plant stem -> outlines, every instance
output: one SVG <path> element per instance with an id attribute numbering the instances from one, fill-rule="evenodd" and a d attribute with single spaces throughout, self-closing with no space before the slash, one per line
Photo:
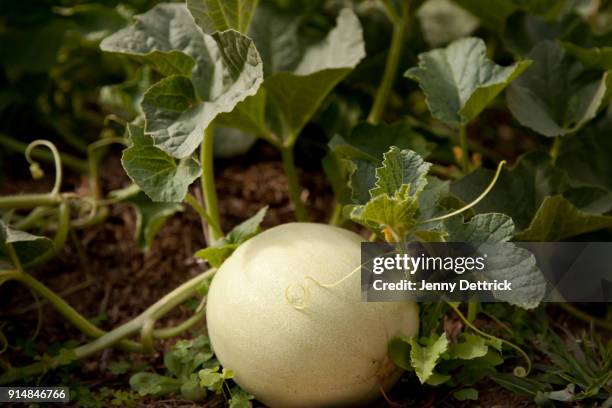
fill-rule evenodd
<path id="1" fill-rule="evenodd" d="M 555 164 L 557 158 L 559 154 L 561 145 L 561 137 L 557 136 L 554 140 L 549 153 L 550 154 L 552 163 Z"/>
<path id="2" fill-rule="evenodd" d="M 188 193 L 185 198 L 185 202 L 193 208 L 200 216 L 202 220 L 215 230 L 219 236 L 223 236 L 223 233 L 219 225 L 217 225 L 210 215 L 205 210 L 194 196 Z"/>
<path id="3" fill-rule="evenodd" d="M 204 206 L 209 217 L 213 220 L 215 225 L 220 226 L 220 220 L 217 196 L 216 192 L 214 176 L 213 158 L 214 140 L 214 126 L 210 125 L 205 131 L 204 138 L 200 151 L 200 158 L 202 169 L 201 183 L 204 202 Z M 208 233 L 212 244 L 224 235 L 220 228 L 217 230 L 209 223 Z"/>
<path id="4" fill-rule="evenodd" d="M 13 271 L 7 272 L 0 272 L 0 277 L 1 281 L 15 280 L 20 282 L 44 298 L 61 314 L 71 322 L 81 331 L 88 336 L 95 338 L 103 336 L 107 333 L 91 323 L 83 316 L 61 298 L 39 281 L 29 274 Z M 130 341 L 119 342 L 119 347 L 127 351 L 141 351 L 140 344 Z"/>
<path id="5" fill-rule="evenodd" d="M 466 125 L 461 125 L 459 129 L 459 136 L 461 152 L 461 157 L 460 164 L 462 169 L 465 173 L 469 172 L 470 168 L 469 149 L 467 139 Z"/>
<path id="6" fill-rule="evenodd" d="M 295 165 L 293 145 L 288 146 L 284 146 L 280 148 L 284 170 L 287 178 L 290 197 L 295 209 L 295 214 L 298 221 L 303 222 L 308 221 L 309 217 L 308 211 L 301 199 L 301 189 Z"/>
<path id="7" fill-rule="evenodd" d="M 0 144 L 10 151 L 18 153 L 23 153 L 26 151 L 28 144 L 16 140 L 5 134 L 0 133 Z M 88 171 L 88 167 L 87 162 L 68 154 L 62 153 L 60 154 L 63 164 L 75 171 L 83 173 Z M 38 160 L 44 161 L 48 163 L 54 163 L 53 155 L 50 152 L 42 150 L 37 150 L 32 152 L 32 157 Z"/>
<path id="8" fill-rule="evenodd" d="M 62 202 L 59 206 L 58 221 L 58 227 L 53 240 L 53 245 L 50 250 L 42 254 L 24 266 L 27 268 L 42 264 L 56 255 L 64 246 L 70 230 L 70 213 L 69 206 L 66 202 Z"/>
<path id="9" fill-rule="evenodd" d="M 106 348 L 119 344 L 126 338 L 135 334 L 142 329 L 144 325 L 152 320 L 154 321 L 162 317 L 175 307 L 195 295 L 200 284 L 205 280 L 211 277 L 217 270 L 211 269 L 189 280 L 159 300 L 137 317 L 87 344 L 73 349 L 75 359 L 80 359 L 88 357 Z M 25 377 L 29 377 L 43 373 L 50 369 L 58 367 L 66 362 L 58 357 L 52 357 L 46 360 L 23 367 L 11 368 L 0 375 L 0 384 L 6 384 L 16 381 Z"/>
<path id="10" fill-rule="evenodd" d="M 477 316 L 479 307 L 479 302 L 475 301 L 468 301 L 467 303 L 468 307 L 467 312 L 467 319 L 470 323 L 474 322 Z"/>
<path id="11" fill-rule="evenodd" d="M 55 206 L 61 204 L 61 197 L 46 193 L 44 194 L 25 194 L 0 197 L 0 209 L 30 209 L 42 206 Z"/>
<path id="12" fill-rule="evenodd" d="M 574 306 L 569 303 L 559 303 L 559 306 L 567 312 L 574 317 L 584 321 L 588 323 L 610 331 L 612 331 L 612 323 L 602 319 L 597 318 L 581 310 Z"/>
<path id="13" fill-rule="evenodd" d="M 409 20 L 409 0 L 402 0 L 402 9 L 400 19 L 394 13 L 389 15 L 393 23 L 393 30 L 390 48 L 388 54 L 382 79 L 377 91 L 375 97 L 371 110 L 368 116 L 368 122 L 375 124 L 379 123 L 386 104 L 395 79 L 402 50 L 402 46 Z"/>
<path id="14" fill-rule="evenodd" d="M 329 220 L 329 224 L 332 225 L 339 226 L 343 223 L 344 219 L 342 212 L 343 209 L 343 205 L 337 201 L 336 201 L 334 205 L 333 211 L 331 216 Z"/>

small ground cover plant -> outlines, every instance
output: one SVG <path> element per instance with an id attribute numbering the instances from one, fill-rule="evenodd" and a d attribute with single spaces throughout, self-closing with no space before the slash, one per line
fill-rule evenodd
<path id="1" fill-rule="evenodd" d="M 521 302 L 498 295 L 501 303 L 361 303 L 359 286 L 360 242 L 465 242 L 475 246 L 514 241 L 610 241 L 612 237 L 612 110 L 609 72 L 612 68 L 612 1 L 430 0 L 324 1 L 274 0 L 188 0 L 184 2 L 117 2 L 45 4 L 44 10 L 27 2 L 0 17 L 0 118 L 0 145 L 23 156 L 1 155 L 7 194 L 0 195 L 0 290 L 7 295 L 19 284 L 35 301 L 6 297 L 0 317 L 0 385 L 71 385 L 74 403 L 84 407 L 154 405 L 163 401 L 219 401 L 231 407 L 250 407 L 255 400 L 273 407 L 348 405 L 384 402 L 392 406 L 461 406 L 519 404 L 612 407 L 612 310 L 609 305 L 542 304 L 545 282 L 534 264 L 504 265 L 511 279 L 521 278 Z M 143 252 L 151 253 L 172 221 L 196 213 L 203 244 L 186 260 L 198 270 L 159 299 L 146 297 L 140 312 L 110 329 L 104 323 L 108 303 L 93 320 L 51 288 L 52 275 L 41 274 L 71 253 L 87 265 L 81 239 L 90 230 L 115 223 L 116 208 L 128 208 L 136 214 L 131 237 Z M 255 201 L 255 211 L 240 213 L 240 221 L 227 223 L 217 170 L 262 152 L 277 160 L 291 222 L 270 222 L 280 211 L 275 202 Z M 83 335 L 75 342 L 65 338 L 43 351 L 36 343 L 45 327 L 44 308 L 52 308 Z M 107 366 L 113 382 L 95 388 L 73 371 L 105 353 L 121 356 Z M 15 306 L 39 319 L 28 339 L 21 336 Z M 325 191 L 317 198 L 306 186 L 308 171 L 325 180 Z M 109 183 L 105 173 L 120 150 L 120 182 Z M 25 178 L 16 168 L 29 168 L 28 193 L 15 185 Z M 183 223 L 180 230 L 191 248 L 193 223 Z M 36 24 L 27 34 L 19 27 L 25 20 Z M 82 77 L 92 81 L 95 92 L 83 88 Z M 323 199 L 325 214 L 314 211 L 318 199 Z M 513 259 L 523 253 L 510 243 Z M 30 123 L 19 119 L 25 114 L 37 118 Z M 36 43 L 46 52 L 33 56 Z M 144 364 L 128 363 L 136 355 Z"/>

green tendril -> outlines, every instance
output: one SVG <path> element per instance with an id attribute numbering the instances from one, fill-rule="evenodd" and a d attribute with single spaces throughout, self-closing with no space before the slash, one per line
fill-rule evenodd
<path id="1" fill-rule="evenodd" d="M 428 223 L 430 222 L 441 221 L 462 213 L 478 204 L 481 200 L 485 198 L 495 185 L 498 179 L 502 169 L 506 162 L 504 159 L 498 165 L 496 172 L 492 180 L 486 189 L 474 200 L 465 206 L 459 209 L 447 214 L 442 216 L 436 217 L 420 222 L 422 224 Z"/>
<path id="2" fill-rule="evenodd" d="M 38 139 L 28 145 L 25 151 L 25 155 L 26 159 L 30 165 L 30 170 L 34 179 L 38 179 L 44 174 L 38 162 L 32 158 L 32 152 L 36 147 L 43 146 L 47 148 L 51 151 L 53 157 L 55 168 L 55 180 L 53 188 L 49 194 L 52 196 L 59 196 L 63 176 L 62 169 L 62 160 L 59 152 L 54 144 L 47 140 Z"/>

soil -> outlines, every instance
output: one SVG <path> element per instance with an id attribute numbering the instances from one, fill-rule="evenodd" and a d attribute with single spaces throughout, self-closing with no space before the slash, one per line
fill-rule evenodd
<path id="1" fill-rule="evenodd" d="M 150 251 L 142 252 L 134 240 L 136 216 L 132 208 L 126 205 L 112 206 L 107 221 L 87 229 L 77 231 L 58 257 L 32 273 L 49 287 L 62 295 L 66 301 L 81 313 L 108 330 L 133 318 L 166 293 L 206 269 L 206 265 L 194 259 L 192 255 L 205 244 L 199 217 L 189 208 L 170 219 L 160 231 Z M 258 144 L 246 157 L 218 161 L 216 171 L 217 183 L 223 229 L 227 230 L 252 215 L 264 205 L 270 206 L 263 225 L 267 227 L 295 220 L 282 167 L 275 151 L 263 144 Z M 38 318 L 32 295 L 17 284 L 9 283 L 0 287 L 0 321 L 8 323 L 1 328 L 13 345 L 2 357 L 14 364 L 31 362 L 31 357 L 26 356 L 34 343 L 36 353 L 44 353 L 59 343 L 71 340 L 80 343 L 88 340 L 52 308 L 44 305 L 40 330 L 33 343 L 25 340 L 33 337 Z M 109 363 L 125 360 L 147 365 L 159 372 L 163 371 L 162 352 L 177 340 L 173 339 L 157 344 L 155 355 L 142 356 L 109 349 L 83 362 L 71 371 L 46 376 L 44 382 L 53 385 L 67 378 L 90 389 L 105 387 L 126 388 L 130 373 L 117 376 L 109 372 Z M 333 206 L 332 192 L 321 170 L 300 170 L 300 176 L 304 189 L 303 196 L 310 210 L 313 221 L 325 222 Z M 480 387 L 480 407 L 534 407 L 529 399 L 516 396 L 494 384 L 486 383 Z M 102 166 L 102 186 L 106 192 L 130 184 L 120 165 L 118 152 L 111 152 Z M 0 190 L 2 195 L 20 192 L 45 191 L 52 182 L 48 177 L 38 182 L 29 181 L 24 174 L 11 174 L 10 183 L 5 183 Z M 223 407 L 222 397 L 213 397 L 200 405 L 178 399 L 140 399 L 137 406 L 172 407 Z M 387 397 L 397 407 L 403 406 L 408 391 L 399 384 Z M 423 406 L 458 406 L 449 397 L 430 395 Z M 87 180 L 68 174 L 65 189 L 86 190 Z M 190 310 L 183 306 L 159 324 L 177 323 L 190 315 Z M 195 331 L 205 331 L 204 322 Z M 376 406 L 390 406 L 382 400 Z M 196 187 L 192 193 L 199 195 Z M 14 339 L 20 339 L 17 347 Z"/>

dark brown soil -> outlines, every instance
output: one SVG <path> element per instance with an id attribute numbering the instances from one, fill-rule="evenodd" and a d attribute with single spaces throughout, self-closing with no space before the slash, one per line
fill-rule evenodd
<path id="1" fill-rule="evenodd" d="M 188 279 L 202 272 L 207 267 L 191 256 L 205 244 L 199 217 L 189 208 L 170 219 L 160 232 L 151 249 L 144 254 L 138 247 L 133 237 L 137 217 L 128 205 L 113 206 L 107 221 L 86 230 L 77 231 L 58 257 L 32 273 L 50 288 L 63 295 L 66 301 L 86 317 L 97 320 L 102 328 L 108 330 L 134 317 L 166 293 Z M 252 215 L 264 205 L 269 205 L 269 210 L 263 224 L 268 227 L 294 220 L 284 174 L 275 152 L 259 144 L 248 156 L 218 163 L 216 171 L 222 223 L 225 231 Z M 25 356 L 23 347 L 15 347 L 15 340 L 32 338 L 37 322 L 37 315 L 32 294 L 15 284 L 9 283 L 0 287 L 0 321 L 8 323 L 1 328 L 11 341 L 12 347 L 2 357 L 15 364 L 26 363 L 32 360 Z M 108 350 L 83 362 L 78 373 L 71 374 L 75 380 L 92 389 L 107 387 L 125 388 L 130 374 L 116 376 L 109 372 L 109 363 L 123 359 L 148 365 L 162 371 L 161 352 L 175 341 L 158 343 L 155 355 L 143 356 Z M 44 352 L 54 344 L 74 339 L 81 344 L 87 339 L 52 308 L 44 305 L 41 328 L 35 340 L 37 354 Z M 321 171 L 301 171 L 300 175 L 304 188 L 303 197 L 307 203 L 314 221 L 326 221 L 332 208 L 332 193 Z M 525 407 L 534 405 L 527 400 L 513 395 L 495 385 L 486 384 L 481 387 L 480 407 Z M 111 154 L 104 163 L 101 182 L 106 191 L 123 187 L 129 182 L 122 171 L 117 154 Z M 142 399 L 138 406 L 173 407 L 220 407 L 224 405 L 221 397 L 214 397 L 202 405 L 176 399 Z M 52 181 L 47 179 L 37 182 L 12 177 L 0 190 L 2 195 L 26 191 L 45 191 Z M 452 399 L 433 394 L 424 406 L 456 406 Z M 87 181 L 75 176 L 68 176 L 65 188 L 86 189 Z M 175 323 L 189 316 L 190 310 L 182 308 L 161 323 L 168 324 Z M 406 391 L 397 387 L 387 396 L 401 406 Z M 376 406 L 388 406 L 384 401 Z M 203 323 L 196 330 L 204 330 Z"/>

